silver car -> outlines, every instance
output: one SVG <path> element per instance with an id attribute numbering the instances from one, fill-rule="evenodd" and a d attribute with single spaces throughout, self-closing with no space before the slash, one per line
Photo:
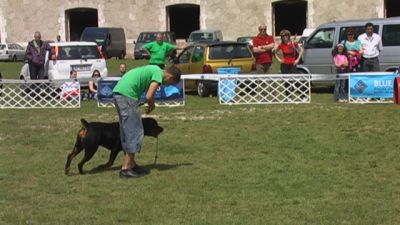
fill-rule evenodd
<path id="1" fill-rule="evenodd" d="M 16 43 L 7 43 L 5 44 L 0 44 L 0 60 L 3 61 L 23 61 L 25 56 L 25 49 L 20 45 Z"/>

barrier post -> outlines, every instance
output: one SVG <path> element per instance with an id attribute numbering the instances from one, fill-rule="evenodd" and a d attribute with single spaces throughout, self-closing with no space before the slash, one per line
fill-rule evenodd
<path id="1" fill-rule="evenodd" d="M 396 76 L 398 77 L 395 77 L 394 82 L 394 100 L 395 104 L 400 104 L 400 87 L 399 89 L 400 83 L 400 76 Z"/>

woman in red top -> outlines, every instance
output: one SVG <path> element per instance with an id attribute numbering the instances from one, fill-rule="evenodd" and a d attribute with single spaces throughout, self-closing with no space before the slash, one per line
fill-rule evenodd
<path id="1" fill-rule="evenodd" d="M 274 50 L 274 54 L 276 58 L 281 64 L 281 73 L 287 74 L 290 73 L 298 73 L 297 70 L 296 66 L 299 62 L 303 53 L 303 48 L 300 47 L 297 42 L 291 41 L 290 39 L 291 35 L 290 31 L 286 30 L 282 30 L 280 33 L 281 39 L 281 44 L 278 45 Z M 281 52 L 283 56 L 283 60 L 279 57 L 278 52 Z"/>
<path id="2" fill-rule="evenodd" d="M 294 74 L 298 73 L 296 66 L 299 62 L 303 53 L 303 48 L 300 47 L 297 42 L 291 41 L 291 35 L 290 31 L 286 30 L 282 30 L 280 33 L 281 39 L 281 43 L 274 48 L 274 54 L 276 58 L 281 64 L 280 68 L 282 74 Z M 305 94 L 305 88 L 298 81 L 290 82 L 290 81 L 285 83 L 286 91 L 286 95 L 290 101 L 291 100 L 296 99 L 299 95 L 302 101 L 308 101 Z M 294 87 L 302 93 L 296 94 L 297 91 L 294 90 Z M 278 53 L 281 53 L 282 57 L 281 59 Z"/>

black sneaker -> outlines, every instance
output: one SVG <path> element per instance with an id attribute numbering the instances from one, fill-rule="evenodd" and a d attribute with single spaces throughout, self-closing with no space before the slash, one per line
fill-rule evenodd
<path id="1" fill-rule="evenodd" d="M 138 165 L 137 165 L 131 169 L 133 172 L 141 175 L 145 175 L 150 174 L 150 170 L 145 168 Z"/>
<path id="2" fill-rule="evenodd" d="M 119 176 L 122 178 L 137 178 L 143 175 L 141 174 L 140 174 L 132 170 L 126 169 L 124 170 L 120 170 Z"/>

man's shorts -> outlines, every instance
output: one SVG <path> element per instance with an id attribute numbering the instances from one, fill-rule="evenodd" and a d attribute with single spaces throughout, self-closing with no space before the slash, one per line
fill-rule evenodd
<path id="1" fill-rule="evenodd" d="M 121 143 L 123 148 L 126 153 L 136 153 L 140 151 L 142 145 L 144 134 L 143 126 L 141 118 L 141 115 L 139 107 L 139 102 L 132 99 L 123 95 L 118 94 L 114 94 L 114 100 L 115 106 L 117 110 L 119 118 L 120 130 Z"/>

